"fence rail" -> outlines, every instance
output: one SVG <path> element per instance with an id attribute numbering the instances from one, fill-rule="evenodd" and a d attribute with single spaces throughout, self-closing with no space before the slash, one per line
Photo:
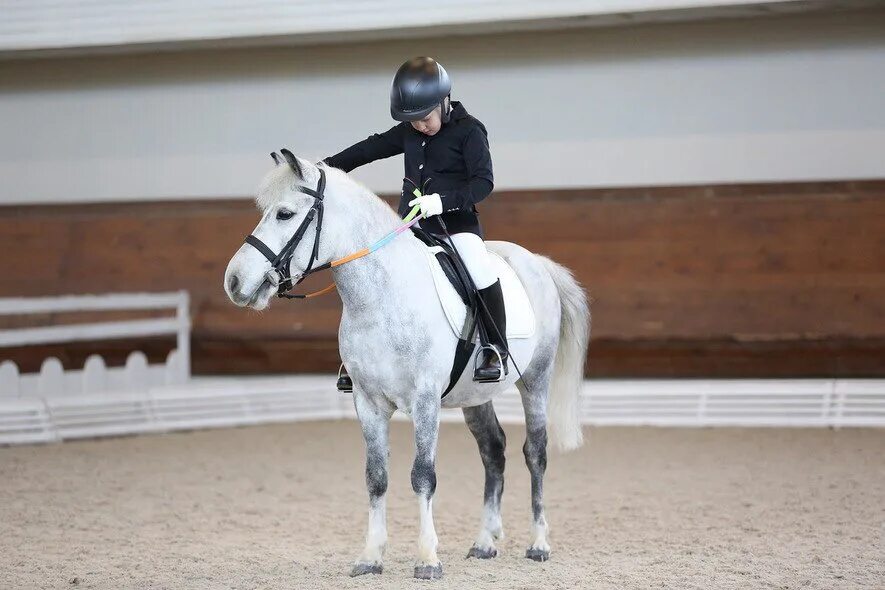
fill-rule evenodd
<path id="1" fill-rule="evenodd" d="M 282 377 L 246 378 L 196 378 L 186 383 L 157 385 L 145 391 L 108 391 L 101 394 L 20 398 L 7 403 L 0 396 L 0 444 L 42 442 L 88 437 L 295 421 L 356 419 L 351 396 L 337 393 L 332 374 Z M 716 426 L 755 427 L 885 427 L 885 380 L 743 381 L 586 381 L 582 388 L 579 419 L 583 424 L 599 426 L 658 426 L 691 427 Z M 520 423 L 524 422 L 520 396 L 512 389 L 493 400 L 501 423 Z M 459 409 L 443 409 L 441 419 L 447 422 L 464 420 Z M 406 415 L 396 412 L 394 419 L 407 420 Z"/>
<path id="2" fill-rule="evenodd" d="M 123 321 L 111 321 L 0 330 L 0 347 L 25 346 L 39 344 L 175 335 L 177 353 L 176 366 L 180 373 L 179 378 L 185 382 L 190 376 L 190 336 L 189 295 L 185 290 L 171 293 L 143 293 L 24 298 L 0 298 L 0 315 L 26 315 L 96 311 L 149 310 L 172 309 L 175 313 L 175 318 L 158 318 Z M 0 396 L 4 392 L 0 387 Z"/>
<path id="3" fill-rule="evenodd" d="M 356 418 L 351 396 L 336 393 L 332 375 L 249 378 L 190 378 L 188 299 L 186 293 L 153 295 L 121 295 L 31 300 L 0 300 L 0 314 L 42 313 L 107 310 L 175 308 L 176 317 L 154 325 L 178 336 L 178 346 L 161 365 L 149 365 L 143 353 L 133 350 L 123 367 L 106 367 L 102 357 L 90 356 L 82 369 L 65 370 L 58 358 L 46 358 L 39 373 L 22 375 L 11 361 L 0 362 L 0 445 L 45 442 L 76 438 L 290 421 Z M 579 407 L 579 421 L 589 425 L 840 427 L 885 427 L 885 380 L 592 380 L 583 383 Z M 36 340 L 34 330 L 43 330 L 57 341 L 70 341 L 88 333 L 97 338 L 143 335 L 142 322 L 97 322 L 76 327 L 76 333 L 63 327 L 0 331 L 0 342 L 28 343 Z M 513 388 L 493 400 L 501 423 L 524 422 L 521 398 Z M 459 409 L 443 409 L 442 421 L 462 421 Z M 397 412 L 396 419 L 408 419 Z"/>

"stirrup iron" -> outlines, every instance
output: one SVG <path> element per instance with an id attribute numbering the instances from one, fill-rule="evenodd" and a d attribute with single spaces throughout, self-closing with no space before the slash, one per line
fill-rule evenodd
<path id="1" fill-rule="evenodd" d="M 496 346 L 492 344 L 487 344 L 485 345 L 481 345 L 474 357 L 474 376 L 478 368 L 478 362 L 481 356 L 482 351 L 488 349 L 492 350 L 498 358 L 500 366 L 499 374 L 497 379 L 488 379 L 476 380 L 476 382 L 483 383 L 495 383 L 503 381 L 507 374 L 505 363 L 504 359 Z"/>
<path id="2" fill-rule="evenodd" d="M 336 386 L 339 391 L 347 393 L 353 393 L 353 383 L 351 377 L 344 371 L 346 371 L 343 361 L 338 370 Z"/>

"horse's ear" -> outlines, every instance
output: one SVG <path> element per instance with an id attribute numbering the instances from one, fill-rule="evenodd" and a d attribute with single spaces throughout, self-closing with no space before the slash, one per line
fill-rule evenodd
<path id="1" fill-rule="evenodd" d="M 280 152 L 286 161 L 295 173 L 299 178 L 305 178 L 300 164 L 297 159 L 292 153 L 292 152 L 285 148 L 282 148 Z"/>
<path id="2" fill-rule="evenodd" d="M 270 154 L 275 164 L 276 165 L 280 165 L 282 161 L 281 157 L 275 152 L 273 152 Z"/>

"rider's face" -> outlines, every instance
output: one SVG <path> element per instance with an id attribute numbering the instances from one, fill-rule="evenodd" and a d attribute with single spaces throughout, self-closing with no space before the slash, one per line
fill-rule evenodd
<path id="1" fill-rule="evenodd" d="M 410 122 L 414 129 L 426 135 L 431 136 L 435 135 L 439 130 L 441 126 L 441 108 L 439 106 L 421 120 L 414 121 Z"/>

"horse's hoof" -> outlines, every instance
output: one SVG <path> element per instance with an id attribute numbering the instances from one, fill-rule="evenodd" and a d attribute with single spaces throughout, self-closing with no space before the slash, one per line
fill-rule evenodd
<path id="1" fill-rule="evenodd" d="M 538 562 L 544 562 L 549 560 L 550 553 L 549 550 L 530 548 L 527 549 L 525 554 L 526 558 L 531 559 Z"/>
<path id="2" fill-rule="evenodd" d="M 383 565 L 379 563 L 356 563 L 353 567 L 350 574 L 351 577 L 355 577 L 368 574 L 382 574 L 383 570 Z"/>
<path id="3" fill-rule="evenodd" d="M 487 549 L 481 548 L 475 545 L 473 545 L 470 549 L 467 555 L 467 558 L 490 559 L 496 557 L 498 553 L 496 548 L 492 547 Z"/>
<path id="4" fill-rule="evenodd" d="M 414 577 L 418 579 L 430 580 L 433 579 L 439 579 L 443 577 L 443 572 L 441 563 L 434 566 L 428 565 L 419 565 L 414 567 Z"/>

